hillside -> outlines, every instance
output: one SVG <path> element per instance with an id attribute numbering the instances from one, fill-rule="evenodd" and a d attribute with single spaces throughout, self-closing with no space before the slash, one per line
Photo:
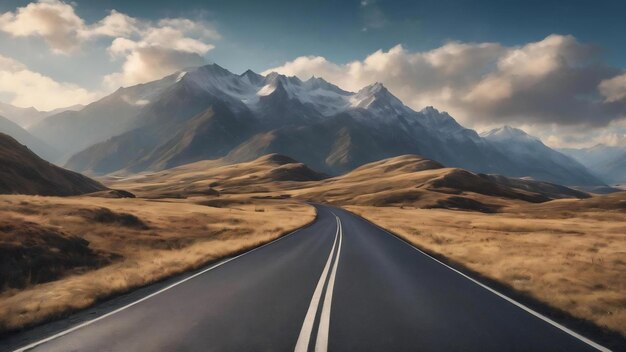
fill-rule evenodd
<path id="1" fill-rule="evenodd" d="M 56 150 L 27 131 L 12 121 L 4 117 L 0 116 L 0 132 L 8 135 L 25 145 L 34 152 L 49 161 L 53 161 L 57 158 L 59 154 Z"/>
<path id="2" fill-rule="evenodd" d="M 26 147 L 8 135 L 0 133 L 0 194 L 21 194 L 65 196 L 83 194 L 103 190 L 107 188 L 99 183 L 78 173 L 63 169 L 43 160 Z"/>

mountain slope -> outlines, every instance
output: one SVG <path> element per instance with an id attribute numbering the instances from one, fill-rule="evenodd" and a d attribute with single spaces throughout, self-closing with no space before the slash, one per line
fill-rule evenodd
<path id="1" fill-rule="evenodd" d="M 54 160 L 59 156 L 59 152 L 42 141 L 35 137 L 15 123 L 1 116 L 0 117 L 0 132 L 9 135 L 32 150 L 37 154 L 42 156 L 46 160 Z"/>
<path id="2" fill-rule="evenodd" d="M 321 171 L 331 174 L 342 173 L 369 162 L 404 154 L 420 154 L 453 167 L 461 167 L 478 172 L 530 177 L 553 182 L 575 185 L 599 185 L 603 182 L 589 174 L 580 164 L 544 146 L 534 155 L 515 153 L 496 141 L 481 137 L 474 131 L 460 125 L 449 115 L 430 107 L 418 112 L 407 107 L 380 83 L 368 86 L 355 93 L 345 91 L 319 78 L 312 78 L 306 81 L 273 73 L 263 76 L 250 71 L 238 76 L 214 64 L 183 72 L 149 84 L 166 88 L 138 111 L 128 131 L 83 150 L 68 161 L 67 166 L 75 170 L 107 173 L 122 170 L 138 171 L 163 169 L 203 159 L 224 157 L 233 162 L 249 161 L 269 153 L 285 154 L 302 161 Z M 510 139 L 511 144 L 527 145 L 525 140 Z"/>
<path id="3" fill-rule="evenodd" d="M 171 75 L 158 81 L 138 85 L 126 88 L 121 88 L 112 94 L 88 105 L 78 111 L 65 111 L 48 117 L 28 129 L 31 133 L 60 151 L 64 157 L 60 161 L 66 161 L 71 155 L 96 143 L 101 142 L 132 129 L 134 120 L 139 113 L 177 80 L 176 75 Z"/>
<path id="4" fill-rule="evenodd" d="M 507 175 L 517 177 L 531 177 L 535 179 L 571 185 L 590 185 L 603 183 L 598 177 L 593 175 L 581 164 L 575 160 L 563 154 L 548 147 L 538 139 L 529 135 L 523 131 L 509 126 L 505 126 L 481 134 L 482 137 L 500 151 L 517 162 L 508 170 Z"/>
<path id="5" fill-rule="evenodd" d="M 8 135 L 0 133 L 0 194 L 28 194 L 65 196 L 82 194 L 105 190 L 106 187 L 91 179 L 79 174 L 56 166 L 40 158 L 24 146 Z"/>
<path id="6" fill-rule="evenodd" d="M 561 152 L 575 159 L 610 184 L 626 183 L 626 147 L 613 147 L 600 144 L 590 148 L 576 149 L 560 149 Z"/>

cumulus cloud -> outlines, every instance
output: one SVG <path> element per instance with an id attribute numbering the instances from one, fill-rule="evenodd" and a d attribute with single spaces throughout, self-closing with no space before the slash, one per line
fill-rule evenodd
<path id="1" fill-rule="evenodd" d="M 85 104 L 91 102 L 97 97 L 97 93 L 90 92 L 74 84 L 56 81 L 52 78 L 30 70 L 23 64 L 11 58 L 0 55 L 0 93 L 8 94 L 11 98 L 10 103 L 17 106 L 27 107 L 33 106 L 40 110 L 50 110 L 55 108 L 77 104 Z"/>
<path id="2" fill-rule="evenodd" d="M 346 89 L 353 91 L 378 81 L 383 83 L 406 103 L 417 110 L 429 104 L 448 111 L 470 126 L 511 123 L 549 124 L 554 123 L 565 125 L 605 126 L 626 116 L 626 79 L 619 75 L 621 71 L 603 63 L 599 52 L 596 47 L 578 42 L 573 36 L 551 35 L 542 40 L 521 46 L 507 47 L 497 43 L 472 43 L 450 42 L 432 50 L 421 52 L 411 52 L 399 45 L 387 51 L 378 50 L 364 59 L 344 64 L 335 64 L 322 57 L 300 57 L 281 66 L 270 69 L 264 73 L 274 71 L 306 79 L 312 75 L 321 76 Z"/>
<path id="3" fill-rule="evenodd" d="M 0 15 L 0 30 L 17 37 L 41 37 L 55 53 L 70 54 L 77 50 L 87 41 L 106 37 L 112 41 L 107 50 L 112 59 L 121 61 L 121 71 L 104 76 L 103 81 L 106 89 L 114 89 L 122 85 L 131 85 L 157 79 L 180 69 L 205 64 L 203 56 L 215 46 L 209 42 L 220 39 L 220 34 L 211 24 L 205 21 L 185 18 L 166 18 L 154 21 L 142 20 L 114 10 L 97 22 L 88 24 L 76 14 L 73 3 L 65 2 L 61 0 L 41 0 Z"/>
<path id="4" fill-rule="evenodd" d="M 529 126 L 525 128 L 529 133 L 539 137 L 548 145 L 555 148 L 583 148 L 592 147 L 599 144 L 613 146 L 626 147 L 626 120 L 622 119 L 610 123 L 606 128 L 592 129 L 576 128 L 576 126 L 560 126 L 555 124 L 547 126 Z"/>
<path id="5" fill-rule="evenodd" d="M 123 86 L 127 86 L 149 81 L 163 77 L 183 68 L 192 67 L 201 65 L 206 61 L 198 53 L 175 50 L 159 46 L 149 46 L 138 45 L 129 51 L 122 68 L 122 71 L 105 76 L 104 81 L 105 86 L 112 88 Z"/>
<path id="6" fill-rule="evenodd" d="M 176 18 L 159 20 L 157 27 L 148 26 L 141 31 L 139 37 L 135 39 L 120 37 L 114 39 L 108 50 L 112 58 L 125 58 L 121 71 L 105 76 L 104 83 L 109 88 L 132 85 L 160 78 L 175 71 L 186 68 L 201 65 L 205 63 L 203 55 L 215 47 L 206 41 L 219 39 L 219 33 L 210 26 L 205 24 L 187 19 Z"/>
<path id="7" fill-rule="evenodd" d="M 599 86 L 600 91 L 602 95 L 606 98 L 606 102 L 610 103 L 622 101 L 622 100 L 626 99 L 626 73 L 621 75 L 602 81 Z"/>
<path id="8" fill-rule="evenodd" d="M 40 0 L 39 2 L 31 3 L 24 7 L 19 8 L 14 12 L 7 12 L 0 15 L 0 30 L 17 37 L 38 36 L 44 39 L 56 53 L 67 53 L 76 49 L 79 44 L 79 33 L 85 26 L 84 21 L 75 13 L 74 8 L 70 5 L 61 1 L 55 0 Z"/>
<path id="9" fill-rule="evenodd" d="M 100 44 L 110 41 L 106 49 L 111 59 L 120 62 L 120 70 L 104 76 L 102 82 L 103 90 L 110 91 L 122 86 L 132 85 L 158 79 L 181 69 L 205 64 L 204 55 L 214 47 L 213 42 L 221 38 L 219 33 L 212 24 L 202 20 L 194 20 L 186 18 L 165 18 L 153 21 L 136 18 L 112 9 L 106 16 L 92 23 L 87 23 L 76 12 L 74 3 L 61 0 L 40 0 L 0 15 L 0 31 L 15 37 L 37 37 L 42 39 L 54 53 L 70 55 L 79 50 L 86 42 L 98 40 Z M 43 109 L 88 102 L 99 94 L 69 83 L 59 82 L 50 77 L 31 71 L 15 60 L 0 56 L 0 92 L 11 97 L 13 104 L 24 106 L 34 106 Z"/>
<path id="10" fill-rule="evenodd" d="M 110 14 L 91 26 L 82 28 L 80 30 L 80 37 L 86 39 L 99 36 L 114 37 L 131 36 L 131 35 L 140 31 L 139 26 L 142 25 L 139 20 L 119 12 L 115 10 L 111 10 Z"/>

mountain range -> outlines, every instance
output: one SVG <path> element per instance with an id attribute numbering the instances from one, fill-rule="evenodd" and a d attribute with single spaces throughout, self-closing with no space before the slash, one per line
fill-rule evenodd
<path id="1" fill-rule="evenodd" d="M 40 111 L 33 107 L 26 108 L 18 107 L 5 103 L 0 102 L 0 116 L 3 116 L 8 119 L 17 124 L 22 128 L 27 129 L 35 125 L 50 116 L 66 111 L 76 111 L 82 109 L 83 105 L 75 105 L 67 107 L 55 109 L 48 111 Z"/>
<path id="2" fill-rule="evenodd" d="M 626 147 L 610 146 L 599 144 L 593 147 L 580 149 L 560 149 L 561 152 L 575 159 L 592 171 L 597 175 L 610 184 L 626 183 Z"/>
<path id="3" fill-rule="evenodd" d="M 222 158 L 231 162 L 249 161 L 270 153 L 284 154 L 303 162 L 316 170 L 332 175 L 342 174 L 370 162 L 405 154 L 417 154 L 453 167 L 460 167 L 477 172 L 529 178 L 570 185 L 602 185 L 604 181 L 591 173 L 577 161 L 554 150 L 520 130 L 506 127 L 480 135 L 474 130 L 463 127 L 451 116 L 432 107 L 416 112 L 405 105 L 380 83 L 371 84 L 357 92 L 348 92 L 320 78 L 313 77 L 305 81 L 275 73 L 264 76 L 248 70 L 239 76 L 215 64 L 176 73 L 156 81 L 121 89 L 77 111 L 66 111 L 46 118 L 28 129 L 33 135 L 61 152 L 69 169 L 97 174 L 165 169 L 200 160 Z"/>

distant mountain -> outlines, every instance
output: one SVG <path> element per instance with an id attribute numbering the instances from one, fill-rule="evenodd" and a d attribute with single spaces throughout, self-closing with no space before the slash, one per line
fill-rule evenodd
<path id="1" fill-rule="evenodd" d="M 134 118 L 157 96 L 172 85 L 176 80 L 177 75 L 172 75 L 158 81 L 142 84 L 127 88 L 121 88 L 110 95 L 88 105 L 78 111 L 64 111 L 53 115 L 32 126 L 29 130 L 32 134 L 59 150 L 64 157 L 60 160 L 64 162 L 72 155 L 96 143 L 104 141 L 114 136 L 125 132 L 133 128 Z"/>
<path id="2" fill-rule="evenodd" d="M 63 169 L 43 160 L 27 148 L 8 135 L 0 133 L 0 194 L 21 194 L 54 195 L 60 196 L 75 195 L 105 190 L 107 188 L 99 183 L 78 173 Z"/>
<path id="3" fill-rule="evenodd" d="M 22 128 L 15 123 L 1 116 L 0 117 L 0 132 L 8 135 L 12 137 L 29 148 L 34 152 L 47 160 L 53 161 L 60 155 L 56 150 L 37 138 L 33 136 L 27 131 Z"/>
<path id="4" fill-rule="evenodd" d="M 117 130 L 127 130 L 113 138 L 114 131 L 100 126 L 103 120 L 118 120 L 120 114 L 95 117 L 89 114 L 89 106 L 80 112 L 89 131 L 78 133 L 74 140 L 85 141 L 102 141 L 72 156 L 66 166 L 74 170 L 107 173 L 120 170 L 136 171 L 165 169 L 200 160 L 224 157 L 233 162 L 251 161 L 265 154 L 276 153 L 288 155 L 328 174 L 343 173 L 369 162 L 404 154 L 419 154 L 454 167 L 460 167 L 479 172 L 531 177 L 552 182 L 576 185 L 603 184 L 577 163 L 545 147 L 538 155 L 512 154 L 509 148 L 460 125 L 448 114 L 429 107 L 418 112 L 409 108 L 378 82 L 355 93 L 346 91 L 319 78 L 314 77 L 306 81 L 273 73 L 263 76 L 250 71 L 238 76 L 214 64 L 173 75 L 142 86 L 156 87 L 142 105 L 129 109 L 125 105 L 124 124 L 116 123 Z M 91 105 L 104 105 L 104 101 L 114 101 L 113 106 L 119 107 L 119 92 Z M 70 126 L 58 127 L 57 138 L 63 136 Z M 59 115 L 44 120 L 51 124 Z M 511 144 L 526 142 L 515 138 Z M 131 91 L 141 86 L 124 88 Z M 94 139 L 95 130 L 100 134 Z"/>
<path id="5" fill-rule="evenodd" d="M 602 143 L 590 148 L 576 149 L 570 148 L 564 149 L 560 149 L 561 152 L 575 159 L 585 166 L 594 173 L 610 184 L 626 184 L 626 147 L 605 146 Z"/>
<path id="6" fill-rule="evenodd" d="M 511 158 L 517 162 L 507 170 L 507 175 L 518 177 L 531 177 L 535 179 L 573 185 L 590 185 L 602 183 L 598 178 L 591 173 L 580 163 L 572 158 L 550 148 L 544 144 L 537 138 L 529 135 L 521 129 L 504 126 L 481 134 L 482 137 Z"/>
<path id="7" fill-rule="evenodd" d="M 39 111 L 33 107 L 25 108 L 16 107 L 12 105 L 0 102 L 0 116 L 3 116 L 25 129 L 27 129 L 43 120 L 49 116 L 65 111 L 76 111 L 82 109 L 84 105 L 75 105 L 63 108 L 60 108 L 49 111 Z"/>

